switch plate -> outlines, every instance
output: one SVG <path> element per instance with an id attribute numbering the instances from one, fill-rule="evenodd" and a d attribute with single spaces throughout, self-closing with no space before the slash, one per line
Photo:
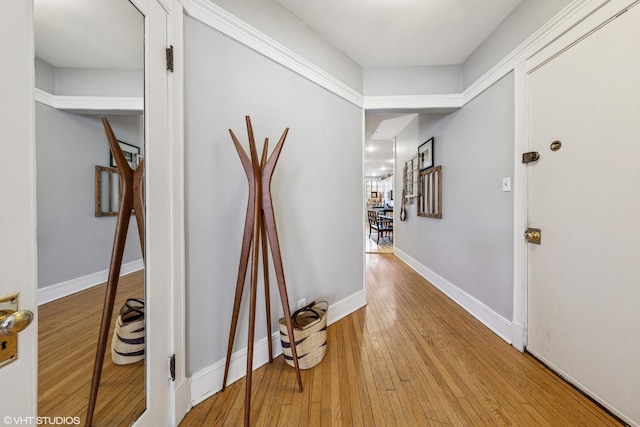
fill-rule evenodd
<path id="1" fill-rule="evenodd" d="M 505 192 L 510 192 L 511 190 L 511 177 L 504 177 L 502 181 L 502 191 Z"/>

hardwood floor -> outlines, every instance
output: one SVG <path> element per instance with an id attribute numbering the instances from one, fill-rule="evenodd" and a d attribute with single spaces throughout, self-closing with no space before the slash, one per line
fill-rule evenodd
<path id="1" fill-rule="evenodd" d="M 38 417 L 80 417 L 82 426 L 85 421 L 105 290 L 104 284 L 40 306 L 38 310 L 39 323 L 38 378 Z M 114 365 L 111 360 L 110 346 L 111 334 L 108 343 L 93 423 L 94 426 L 129 426 L 145 409 L 144 379 L 144 361 L 128 365 Z M 144 296 L 144 271 L 139 271 L 120 278 L 112 323 L 116 320 L 117 312 L 127 298 Z"/>
<path id="2" fill-rule="evenodd" d="M 328 349 L 324 360 L 311 370 L 302 371 L 304 393 L 297 392 L 294 370 L 279 357 L 275 361 L 256 370 L 253 377 L 252 424 L 258 426 L 490 426 L 503 425 L 526 426 L 620 426 L 617 421 L 530 356 L 519 352 L 499 338 L 394 256 L 367 254 L 367 306 L 328 327 Z M 192 409 L 180 426 L 238 426 L 243 424 L 244 380 L 240 380 Z"/>

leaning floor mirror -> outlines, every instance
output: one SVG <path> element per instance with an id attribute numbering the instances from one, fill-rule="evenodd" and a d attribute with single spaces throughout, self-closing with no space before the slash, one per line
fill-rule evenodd
<path id="1" fill-rule="evenodd" d="M 145 152 L 145 118 L 144 99 L 145 83 L 144 50 L 145 18 L 133 4 L 127 0 L 34 0 L 37 193 L 37 229 L 39 294 L 38 415 L 42 417 L 79 417 L 85 425 L 93 370 L 118 211 L 119 184 L 100 116 L 107 116 L 118 141 L 130 148 L 131 155 L 143 157 Z M 105 354 L 93 419 L 94 425 L 131 425 L 146 410 L 146 361 L 144 357 L 133 360 L 114 359 L 110 350 L 120 311 L 128 302 L 144 315 L 145 287 L 145 270 L 136 221 L 133 215 L 129 226 L 111 322 L 107 350 Z M 109 198 L 96 207 L 96 169 L 111 171 L 103 176 L 113 184 Z M 127 100 L 122 109 L 113 100 Z"/>

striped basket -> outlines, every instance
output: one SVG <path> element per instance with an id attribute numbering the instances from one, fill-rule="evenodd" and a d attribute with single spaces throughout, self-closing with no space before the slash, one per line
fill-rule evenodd
<path id="1" fill-rule="evenodd" d="M 115 330 L 112 338 L 111 349 L 112 362 L 117 365 L 123 365 L 137 362 L 145 358 L 145 327 L 144 300 L 135 298 L 132 298 L 127 300 L 121 308 L 115 324 Z"/>
<path id="2" fill-rule="evenodd" d="M 327 338 L 327 318 L 328 304 L 326 301 L 314 302 L 294 312 L 292 316 L 293 330 L 298 361 L 300 369 L 309 369 L 321 362 L 326 352 Z M 291 341 L 287 329 L 285 319 L 281 318 L 279 321 L 279 327 L 283 353 L 286 363 L 293 367 L 294 365 L 291 349 Z"/>

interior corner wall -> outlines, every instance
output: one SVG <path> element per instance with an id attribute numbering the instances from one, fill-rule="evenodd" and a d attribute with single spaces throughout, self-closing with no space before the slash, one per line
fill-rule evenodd
<path id="1" fill-rule="evenodd" d="M 568 5 L 573 0 L 523 0 L 498 27 L 465 61 L 462 68 L 462 79 L 463 89 L 467 88 L 498 62 L 551 19 L 555 15 Z"/>
<path id="2" fill-rule="evenodd" d="M 271 188 L 290 306 L 294 309 L 303 297 L 308 301 L 324 299 L 333 304 L 363 290 L 364 273 L 362 159 L 363 110 L 193 18 L 186 17 L 184 22 L 185 42 L 185 179 L 187 376 L 218 363 L 225 357 L 238 270 L 248 194 L 247 179 L 229 133 L 232 129 L 248 152 L 245 116 L 250 115 L 259 151 L 266 136 L 273 148 L 287 126 L 289 132 L 274 174 Z M 246 347 L 248 308 L 247 284 L 235 342 L 235 350 Z M 267 337 L 261 279 L 258 284 L 256 342 Z M 282 310 L 271 265 L 271 317 L 273 326 Z"/>
<path id="3" fill-rule="evenodd" d="M 425 218 L 416 216 L 417 202 L 407 206 L 407 220 L 396 224 L 394 235 L 396 247 L 447 281 L 476 299 L 506 319 L 511 320 L 513 307 L 513 192 L 502 192 L 502 177 L 513 177 L 514 99 L 514 77 L 510 73 L 456 112 L 445 114 L 420 114 L 396 139 L 396 169 L 401 170 L 404 162 L 417 152 L 418 145 L 435 136 L 434 151 L 436 165 L 442 165 L 442 219 Z M 402 182 L 398 180 L 395 191 L 400 194 Z"/>
<path id="4" fill-rule="evenodd" d="M 100 120 L 96 117 L 76 115 L 60 111 L 36 102 L 37 219 L 38 287 L 42 288 L 75 279 L 108 269 L 115 230 L 116 217 L 94 217 L 94 165 L 109 166 L 109 149 Z M 112 116 L 111 121 L 117 138 L 137 146 L 141 141 L 133 139 L 135 134 L 142 135 L 142 116 Z M 135 219 L 130 224 L 123 262 L 129 262 L 141 259 L 141 254 Z"/>

